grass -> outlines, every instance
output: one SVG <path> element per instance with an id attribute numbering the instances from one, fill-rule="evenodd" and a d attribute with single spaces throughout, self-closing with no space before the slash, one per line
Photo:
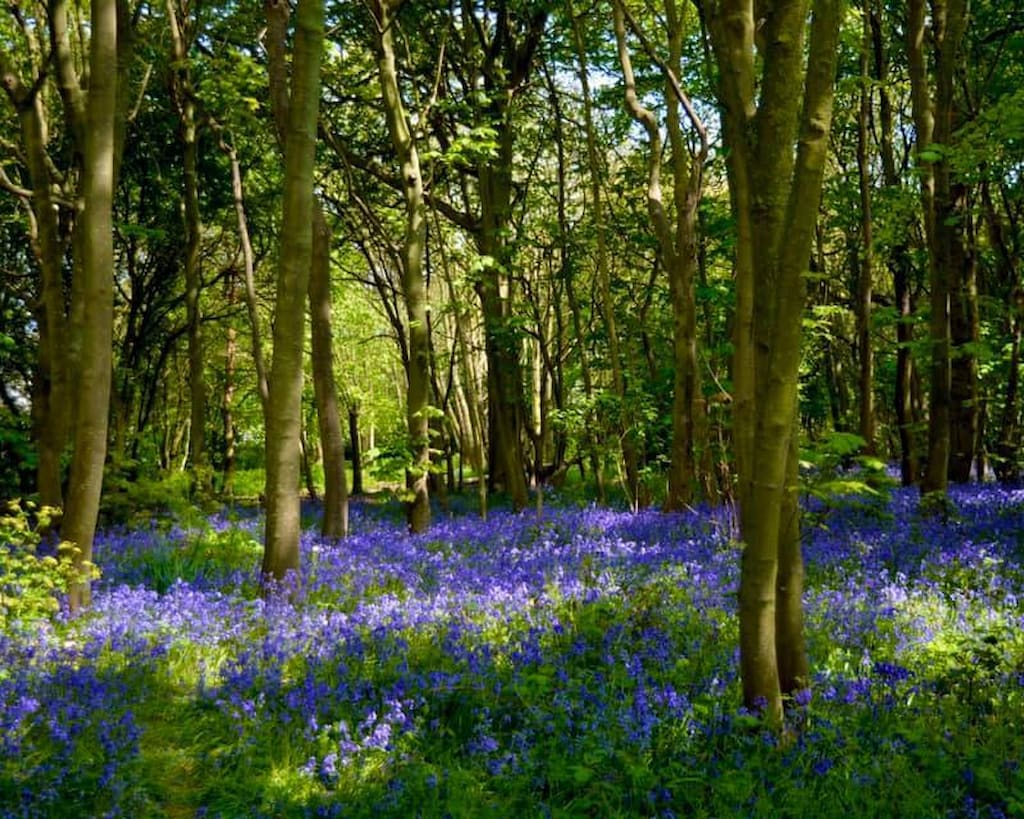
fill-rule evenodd
<path id="1" fill-rule="evenodd" d="M 292 597 L 263 600 L 256 594 L 261 522 L 256 517 L 215 515 L 197 529 L 160 525 L 108 531 L 97 541 L 96 560 L 103 570 L 92 611 L 82 618 L 9 625 L 0 635 L 0 816 L 265 817 L 710 816 L 1024 816 L 1024 650 L 1023 493 L 974 486 L 952 496 L 956 514 L 943 521 L 920 516 L 913 495 L 897 492 L 883 515 L 865 516 L 853 507 L 817 510 L 807 536 L 807 639 L 815 676 L 811 690 L 790 705 L 786 732 L 773 735 L 739 705 L 735 601 L 739 556 L 726 515 L 709 509 L 682 516 L 547 506 L 543 514 L 440 517 L 426 536 L 406 535 L 394 510 L 366 503 L 353 508 L 353 535 L 341 544 L 322 543 L 311 531 L 303 537 L 303 572 Z"/>

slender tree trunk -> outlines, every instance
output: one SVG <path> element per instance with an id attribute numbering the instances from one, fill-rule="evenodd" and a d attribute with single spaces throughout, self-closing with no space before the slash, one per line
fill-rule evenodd
<path id="1" fill-rule="evenodd" d="M 648 213 L 659 244 L 661 258 L 668 276 L 673 313 L 673 430 L 666 510 L 682 510 L 691 502 L 697 482 L 696 441 L 696 416 L 706 412 L 700 392 L 697 364 L 695 286 L 697 267 L 697 209 L 701 198 L 703 165 L 709 149 L 705 128 L 679 84 L 684 28 L 681 11 L 675 0 L 664 0 L 670 58 L 667 63 L 661 61 L 621 1 L 617 0 L 613 7 L 618 48 L 626 85 L 626 103 L 629 114 L 647 130 L 650 149 L 648 160 Z M 625 37 L 627 21 L 651 57 L 659 62 L 665 75 L 667 131 L 671 148 L 675 221 L 674 227 L 667 217 L 660 184 L 661 142 L 660 127 L 654 115 L 640 103 Z M 683 134 L 681 106 L 685 111 L 700 139 L 700 149 L 692 153 Z"/>
<path id="2" fill-rule="evenodd" d="M 348 415 L 349 437 L 352 449 L 351 465 L 353 474 L 352 493 L 356 495 L 364 494 L 361 452 L 361 441 L 359 435 L 359 410 L 357 404 L 353 403 L 348 406 Z"/>
<path id="3" fill-rule="evenodd" d="M 265 417 L 268 409 L 269 399 L 269 381 L 262 341 L 263 337 L 259 322 L 257 294 L 255 284 L 254 256 L 245 212 L 243 187 L 240 165 L 234 147 L 222 141 L 221 148 L 229 157 L 232 175 L 232 189 L 238 233 L 242 252 L 244 276 L 244 293 L 250 331 L 251 349 L 256 377 L 257 391 Z"/>
<path id="4" fill-rule="evenodd" d="M 950 334 L 952 359 L 950 365 L 950 432 L 949 477 L 955 483 L 969 482 L 978 446 L 981 421 L 978 388 L 978 365 L 976 351 L 980 335 L 976 265 L 974 255 L 973 218 L 965 184 L 957 183 L 950 186 L 953 213 L 957 221 L 956 228 L 949 237 L 950 289 Z"/>
<path id="5" fill-rule="evenodd" d="M 66 511 L 62 526 L 62 538 L 75 544 L 78 550 L 74 563 L 80 571 L 92 558 L 92 547 L 97 522 L 107 444 L 113 337 L 113 232 L 112 209 L 115 180 L 115 145 L 118 72 L 112 70 L 118 55 L 116 0 L 91 0 L 90 81 L 85 116 L 85 136 L 83 146 L 82 208 L 78 227 L 81 283 L 75 292 L 90 317 L 81 329 L 79 371 L 76 381 L 74 443 Z M 88 580 L 74 584 L 68 599 L 73 612 L 90 603 Z"/>
<path id="6" fill-rule="evenodd" d="M 344 444 L 337 389 L 334 376 L 333 335 L 331 325 L 330 253 L 331 243 L 331 232 L 319 203 L 315 202 L 313 209 L 313 257 L 308 288 L 311 317 L 313 380 L 324 473 L 324 491 L 321 533 L 325 538 L 336 539 L 348 535 L 348 495 L 344 453 Z"/>
<path id="7" fill-rule="evenodd" d="M 198 490 L 208 489 L 208 480 L 205 427 L 207 389 L 204 374 L 201 308 L 200 304 L 201 284 L 200 258 L 201 218 L 199 202 L 198 151 L 198 131 L 195 113 L 195 96 L 192 85 L 188 51 L 191 45 L 190 20 L 175 0 L 167 0 L 166 6 L 171 34 L 171 88 L 178 115 L 179 134 L 183 155 L 183 186 L 181 206 L 184 235 L 184 256 L 185 298 L 187 331 L 191 431 L 189 456 Z"/>
<path id="8" fill-rule="evenodd" d="M 1020 373 L 1024 324 L 1024 285 L 1021 280 L 1017 245 L 996 210 L 988 184 L 984 183 L 980 192 L 990 244 L 996 252 L 998 279 L 1007 296 L 1007 308 L 1004 331 L 1010 340 L 1007 376 L 1005 382 L 993 467 L 1000 483 L 1016 483 L 1020 476 L 1019 458 L 1020 442 Z"/>
<path id="9" fill-rule="evenodd" d="M 300 524 L 298 487 L 299 483 L 303 341 L 305 337 L 305 303 L 312 260 L 313 178 L 319 99 L 319 75 L 323 38 L 323 6 L 321 0 L 298 0 L 293 55 L 290 102 L 285 155 L 284 200 L 278 267 L 273 357 L 266 429 L 266 494 L 267 512 L 263 574 L 279 580 L 298 568 Z M 270 0 L 269 11 L 280 0 Z"/>
<path id="10" fill-rule="evenodd" d="M 896 329 L 897 346 L 896 379 L 894 394 L 894 405 L 900 448 L 901 481 L 904 486 L 915 484 L 920 478 L 918 441 L 916 432 L 917 420 L 913 398 L 915 371 L 912 347 L 914 339 L 913 322 L 913 307 L 910 280 L 911 264 L 907 245 L 904 239 L 890 249 L 890 267 L 893 278 L 894 295 L 898 314 Z M 900 190 L 903 183 L 896 165 L 893 137 L 893 116 L 889 77 L 889 61 L 883 29 L 883 6 L 880 0 L 872 0 L 869 11 L 873 53 L 874 78 L 877 82 L 879 101 L 880 150 L 884 183 L 888 190 Z"/>
<path id="11" fill-rule="evenodd" d="M 41 272 L 38 306 L 35 311 L 39 341 L 33 395 L 33 434 L 37 451 L 37 487 L 42 505 L 57 508 L 63 507 L 61 459 L 68 440 L 70 406 L 66 361 L 61 352 L 67 337 L 67 322 L 62 269 L 66 243 L 61 238 L 57 203 L 53 195 L 55 183 L 50 172 L 47 144 L 46 114 L 38 88 L 25 86 L 5 54 L 0 54 L 0 80 L 18 115 L 22 145 L 32 187 L 29 203 L 31 210 L 31 244 Z"/>
<path id="12" fill-rule="evenodd" d="M 908 59 L 924 222 L 929 254 L 931 319 L 930 330 L 932 349 L 930 377 L 928 459 L 921 493 L 946 493 L 951 449 L 951 363 L 950 295 L 954 280 L 953 266 L 960 261 L 959 213 L 952 187 L 951 168 L 945 156 L 932 157 L 928 149 L 932 144 L 949 145 L 953 132 L 954 96 L 954 70 L 960 43 L 966 24 L 966 0 L 936 0 L 931 5 L 931 41 L 934 51 L 935 95 L 933 101 L 928 80 L 924 0 L 908 0 Z"/>
<path id="13" fill-rule="evenodd" d="M 301 426 L 299 439 L 300 449 L 300 464 L 302 477 L 305 485 L 307 496 L 314 503 L 318 501 L 318 494 L 313 472 L 313 465 L 318 455 L 316 448 L 311 445 L 307 432 L 309 418 Z"/>
<path id="14" fill-rule="evenodd" d="M 428 484 L 430 465 L 430 355 L 427 290 L 424 274 L 424 258 L 426 246 L 426 211 L 418 151 L 401 96 L 395 58 L 394 27 L 398 3 L 391 0 L 378 0 L 372 5 L 379 33 L 378 69 L 389 132 L 400 164 L 406 210 L 406 221 L 402 255 L 402 289 L 407 315 L 408 350 L 406 419 L 412 462 L 406 473 L 407 490 L 411 496 L 406 508 L 408 526 L 412 532 L 423 532 L 429 527 L 431 515 Z"/>
<path id="15" fill-rule="evenodd" d="M 873 265 L 874 261 L 871 198 L 871 178 L 869 160 L 869 126 L 871 119 L 871 88 L 870 65 L 871 32 L 870 13 L 863 13 L 863 35 L 860 60 L 861 82 L 857 137 L 857 160 L 860 202 L 861 242 L 857 297 L 857 340 L 859 372 L 860 413 L 859 433 L 863 440 L 866 453 L 874 454 L 876 445 L 874 394 L 874 356 L 871 341 L 871 313 L 873 286 Z"/>
<path id="16" fill-rule="evenodd" d="M 559 242 L 559 274 L 564 284 L 575 338 L 588 417 L 581 432 L 581 445 L 595 477 L 595 484 L 598 504 L 603 505 L 607 502 L 604 474 L 598 450 L 599 424 L 592 414 L 594 403 L 594 386 L 585 334 L 583 330 L 581 312 L 574 281 L 575 270 L 568 240 L 570 228 L 567 212 L 567 199 L 568 189 L 566 170 L 567 166 L 563 120 L 557 89 L 553 81 L 549 79 L 549 87 L 554 113 L 554 126 L 557 161 L 557 210 L 559 233 L 563 240 Z M 592 123 L 587 126 L 588 146 L 588 155 L 591 165 L 591 179 L 595 179 L 594 157 L 589 155 L 589 147 L 592 137 Z M 578 41 L 578 21 L 570 7 L 569 11 L 572 16 L 574 35 L 574 41 Z M 589 93 L 584 85 L 585 119 L 590 111 Z M 603 226 L 596 219 L 598 236 L 604 239 Z M 587 74 L 584 63 L 580 64 L 581 81 Z M 600 201 L 600 191 L 594 201 Z"/>
<path id="17" fill-rule="evenodd" d="M 579 19 L 573 14 L 573 37 L 577 57 L 578 73 L 582 88 L 593 217 L 596 231 L 596 261 L 598 289 L 608 337 L 608 351 L 612 372 L 612 387 L 621 407 L 617 433 L 620 440 L 626 479 L 626 495 L 635 506 L 639 485 L 639 454 L 627 407 L 627 391 L 614 302 L 611 294 L 610 277 L 603 201 L 601 189 L 602 172 L 592 108 L 587 58 Z M 660 186 L 657 168 L 660 163 L 660 134 L 657 146 L 652 142 L 649 172 L 652 176 L 648 189 L 649 207 L 660 207 Z M 616 29 L 617 35 L 621 28 L 620 56 L 627 85 L 635 85 L 625 43 L 624 20 Z M 616 1 L 613 9 L 621 18 L 621 8 Z M 641 122 L 639 116 L 631 106 L 630 113 Z M 651 196 L 657 197 L 657 204 L 651 204 Z"/>
<path id="18" fill-rule="evenodd" d="M 348 527 L 348 496 L 344 460 L 344 446 L 337 391 L 334 379 L 333 338 L 331 323 L 330 257 L 331 233 L 318 198 L 313 197 L 312 262 L 309 274 L 308 286 L 312 331 L 312 366 L 315 401 L 323 455 L 325 493 L 321 532 L 325 537 L 336 538 L 346 536 Z M 279 143 L 287 158 L 291 100 L 288 88 L 288 69 L 286 56 L 287 27 L 290 10 L 288 4 L 268 3 L 268 64 L 271 104 Z"/>
<path id="19" fill-rule="evenodd" d="M 511 123 L 504 120 L 510 115 L 503 104 L 495 117 L 502 124 L 499 136 L 499 160 L 478 167 L 481 195 L 481 229 L 478 235 L 478 247 L 481 257 L 492 260 L 480 273 L 476 288 L 483 310 L 487 373 L 491 456 L 489 460 L 491 470 L 500 476 L 515 510 L 526 508 L 528 500 L 522 445 L 524 419 L 522 370 L 519 355 L 519 334 L 512 321 L 512 297 L 508 271 L 511 255 L 507 237 L 511 216 L 513 137 Z"/>
<path id="20" fill-rule="evenodd" d="M 462 367 L 463 376 L 460 383 L 462 387 L 458 392 L 459 399 L 464 401 L 468 438 L 461 446 L 460 456 L 467 456 L 477 477 L 479 509 L 482 518 L 486 520 L 488 505 L 485 454 L 487 447 L 485 436 L 486 421 L 482 413 L 482 405 L 479 395 L 477 373 L 469 340 L 468 318 L 457 295 L 447 260 L 444 254 L 444 242 L 439 245 L 442 258 L 442 273 L 449 292 L 449 301 L 454 306 L 453 321 L 457 348 Z"/>
<path id="21" fill-rule="evenodd" d="M 236 462 L 236 429 L 234 413 L 236 363 L 237 359 L 237 333 L 233 323 L 229 320 L 226 332 L 224 372 L 224 390 L 222 400 L 223 430 L 223 453 L 222 494 L 230 499 L 234 494 L 234 478 Z M 237 303 L 237 273 L 233 271 L 228 275 L 226 301 L 231 312 Z"/>

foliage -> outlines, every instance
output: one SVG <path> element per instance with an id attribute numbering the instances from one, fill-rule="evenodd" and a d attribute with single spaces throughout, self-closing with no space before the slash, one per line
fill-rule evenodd
<path id="1" fill-rule="evenodd" d="M 0 516 L 0 630 L 17 623 L 26 625 L 37 619 L 53 618 L 60 610 L 60 601 L 73 584 L 97 579 L 100 575 L 99 570 L 89 562 L 76 563 L 77 548 L 69 542 L 43 543 L 43 535 L 59 515 L 59 511 L 48 507 L 37 508 L 30 502 L 11 501 Z"/>
<path id="2" fill-rule="evenodd" d="M 107 478 L 101 513 L 108 524 L 140 525 L 153 518 L 174 519 L 186 524 L 201 518 L 200 508 L 205 499 L 195 497 L 193 492 L 194 478 L 189 472 L 176 470 L 151 477 L 139 476 L 132 477 L 131 470 L 115 472 Z"/>
<path id="3" fill-rule="evenodd" d="M 858 509 L 862 514 L 883 515 L 889 502 L 891 490 L 896 486 L 895 480 L 888 475 L 886 464 L 875 456 L 863 454 L 864 439 L 852 433 L 831 432 L 801 448 L 801 492 L 818 503 L 809 505 L 815 515 L 827 516 L 828 512 L 838 506 L 848 506 Z"/>
<path id="4" fill-rule="evenodd" d="M 31 440 L 27 417 L 15 415 L 8 408 L 0 406 L 0 498 L 7 497 L 29 489 L 34 475 L 32 471 L 36 467 L 37 456 Z"/>

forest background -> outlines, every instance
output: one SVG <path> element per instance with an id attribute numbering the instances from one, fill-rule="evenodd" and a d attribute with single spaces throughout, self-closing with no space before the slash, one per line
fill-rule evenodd
<path id="1" fill-rule="evenodd" d="M 1020 448 L 1022 65 L 1024 10 L 1009 2 L 813 3 L 701 3 L 385 2 L 249 6 L 58 1 L 10 4 L 0 23 L 0 74 L 6 94 L 0 158 L 2 493 L 62 509 L 61 534 L 87 563 L 101 510 L 112 521 L 159 504 L 257 494 L 267 511 L 263 571 L 280 579 L 299 565 L 299 488 L 324 500 L 323 535 L 345 535 L 348 497 L 373 481 L 398 491 L 414 533 L 432 526 L 431 495 L 443 503 L 472 479 L 484 516 L 495 491 L 520 510 L 577 474 L 601 504 L 618 497 L 631 507 L 737 503 L 745 548 L 740 594 L 744 697 L 781 720 L 783 699 L 806 681 L 799 610 L 801 574 L 796 490 L 801 463 L 827 478 L 839 467 L 861 467 L 841 488 L 872 491 L 890 462 L 942 512 L 948 482 L 1020 479 Z M 88 583 L 71 587 L 72 609 L 89 604 Z"/>

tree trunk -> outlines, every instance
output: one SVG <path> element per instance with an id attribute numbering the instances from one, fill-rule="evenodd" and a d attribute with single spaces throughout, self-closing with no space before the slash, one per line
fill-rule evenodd
<path id="1" fill-rule="evenodd" d="M 920 478 L 918 443 L 916 431 L 917 421 L 913 398 L 913 387 L 915 379 L 914 359 L 911 350 L 914 338 L 913 325 L 913 308 L 910 280 L 912 265 L 905 239 L 890 249 L 890 267 L 893 278 L 894 295 L 898 314 L 896 327 L 897 353 L 894 405 L 900 448 L 901 483 L 905 486 L 915 484 Z M 882 4 L 877 0 L 872 1 L 869 10 L 874 72 L 879 95 L 880 150 L 884 183 L 889 190 L 899 190 L 904 182 L 896 165 L 893 137 L 893 113 L 889 85 L 889 63 L 882 26 Z M 906 234 L 911 230 L 908 224 Z"/>
<path id="2" fill-rule="evenodd" d="M 468 316 L 456 292 L 442 242 L 438 245 L 442 259 L 442 273 L 449 292 L 449 303 L 453 305 L 452 318 L 459 358 L 462 364 L 462 374 L 457 391 L 457 403 L 464 404 L 465 425 L 465 437 L 460 446 L 460 475 L 462 461 L 467 457 L 476 475 L 480 516 L 486 520 L 488 507 L 485 453 L 487 445 L 485 438 L 486 420 L 483 416 L 482 405 L 479 395 L 477 373 L 469 340 Z"/>
<path id="3" fill-rule="evenodd" d="M 232 174 L 232 188 L 235 211 L 244 268 L 244 293 L 250 332 L 251 348 L 256 378 L 257 391 L 265 417 L 268 411 L 269 397 L 269 381 L 262 341 L 262 332 L 259 321 L 257 295 L 255 285 L 254 257 L 245 210 L 240 164 L 234 147 L 222 141 L 221 149 L 228 155 Z"/>
<path id="4" fill-rule="evenodd" d="M 325 538 L 334 539 L 345 537 L 348 533 L 348 495 L 344 453 L 344 444 L 337 389 L 334 377 L 333 338 L 331 322 L 330 252 L 331 246 L 331 232 L 319 203 L 315 201 L 313 209 L 313 256 L 308 287 L 311 317 L 313 381 L 324 472 L 324 491 L 321 533 Z"/>
<path id="5" fill-rule="evenodd" d="M 931 43 L 934 49 L 935 94 L 933 101 L 928 80 L 924 0 L 911 0 L 908 4 L 908 61 L 916 141 L 916 154 L 921 182 L 921 198 L 928 249 L 931 291 L 930 333 L 932 348 L 930 375 L 928 461 L 921 489 L 923 494 L 947 492 L 951 446 L 951 363 L 950 295 L 954 279 L 953 266 L 959 261 L 956 246 L 962 242 L 949 162 L 944 155 L 932 156 L 931 145 L 949 146 L 953 132 L 954 94 L 954 70 L 960 43 L 966 24 L 966 0 L 936 0 L 931 5 Z"/>
<path id="6" fill-rule="evenodd" d="M 115 0 L 91 0 L 90 81 L 85 113 L 85 131 L 82 149 L 82 195 L 76 247 L 81 255 L 78 271 L 81 281 L 75 292 L 90 319 L 82 325 L 74 405 L 76 409 L 69 490 L 61 537 L 77 546 L 75 565 L 81 572 L 90 561 L 98 515 L 106 452 L 111 381 L 113 321 L 113 230 L 112 209 L 115 180 L 115 152 L 118 73 L 112 69 L 118 58 L 117 9 Z M 72 612 L 90 604 L 90 589 L 87 579 L 72 586 L 68 599 Z"/>
<path id="7" fill-rule="evenodd" d="M 780 689 L 784 695 L 791 695 L 810 684 L 810 675 L 804 635 L 803 599 L 804 581 L 804 568 L 801 546 L 800 513 L 798 501 L 799 479 L 798 425 L 794 417 L 786 470 L 786 482 L 783 494 L 778 553 L 779 570 L 776 580 L 776 605 L 775 642 L 778 665 Z"/>
<path id="8" fill-rule="evenodd" d="M 298 483 L 299 485 L 303 341 L 305 337 L 305 303 L 312 260 L 313 176 L 319 101 L 319 73 L 323 39 L 323 6 L 321 0 L 298 0 L 285 157 L 284 199 L 277 278 L 273 357 L 266 427 L 266 491 L 267 515 L 262 574 L 279 580 L 298 568 L 300 524 Z M 267 7 L 269 14 L 280 0 L 271 0 Z"/>
<path id="9" fill-rule="evenodd" d="M 598 291 L 608 337 L 608 352 L 612 373 L 612 386 L 619 403 L 619 416 L 616 431 L 620 441 L 626 480 L 626 495 L 635 507 L 639 486 L 639 454 L 627 407 L 626 383 L 614 303 L 612 299 L 601 182 L 602 171 L 592 107 L 586 51 L 578 18 L 573 14 L 573 36 L 578 66 L 578 73 L 582 88 L 593 217 L 596 231 L 596 263 Z M 635 86 L 625 44 L 624 22 L 621 18 L 621 8 L 617 2 L 613 7 L 621 24 L 616 27 L 617 39 L 621 28 L 620 55 L 627 87 Z M 648 172 L 654 175 L 648 189 L 649 205 L 651 196 L 660 197 L 656 166 L 660 164 L 660 135 L 656 146 L 652 141 Z M 637 119 L 638 114 L 630 107 L 629 112 Z"/>
<path id="10" fill-rule="evenodd" d="M 352 488 L 352 493 L 356 495 L 364 494 L 361 454 L 361 443 L 359 435 L 359 413 L 358 404 L 349 404 L 348 414 L 349 438 L 352 450 L 351 462 L 353 475 Z"/>
<path id="11" fill-rule="evenodd" d="M 1020 444 L 1020 373 L 1024 319 L 1024 290 L 1019 273 L 1019 256 L 1013 230 L 1008 231 L 994 205 L 988 183 L 982 183 L 981 198 L 990 244 L 995 251 L 999 283 L 1007 295 L 1007 307 L 1003 330 L 1010 339 L 1009 358 L 993 465 L 998 481 L 1005 483 L 1016 483 L 1020 476 L 1019 456 Z"/>
<path id="12" fill-rule="evenodd" d="M 50 172 L 47 151 L 46 115 L 41 96 L 36 86 L 26 87 L 9 62 L 8 54 L 0 54 L 0 73 L 2 84 L 18 115 L 22 145 L 32 187 L 29 203 L 32 211 L 31 240 L 32 248 L 41 272 L 38 305 L 34 312 L 38 329 L 38 352 L 32 401 L 33 433 L 37 451 L 37 486 L 41 505 L 56 508 L 63 507 L 61 458 L 68 441 L 70 401 L 66 362 L 62 350 L 67 339 L 67 318 L 63 287 L 63 262 L 66 244 L 61 237 L 57 204 L 53 195 L 55 183 Z"/>
<path id="13" fill-rule="evenodd" d="M 874 454 L 876 446 L 874 395 L 874 357 L 871 341 L 871 313 L 873 286 L 873 264 L 874 260 L 871 200 L 871 178 L 869 160 L 869 128 L 872 108 L 870 66 L 871 28 L 869 11 L 863 15 L 863 34 L 860 59 L 860 104 L 857 133 L 857 160 L 860 202 L 861 243 L 856 308 L 860 398 L 859 433 L 864 440 L 865 453 Z"/>
<path id="14" fill-rule="evenodd" d="M 234 478 L 236 462 L 236 429 L 234 415 L 234 405 L 236 385 L 235 381 L 237 353 L 237 333 L 233 323 L 229 320 L 226 332 L 224 372 L 224 388 L 222 400 L 223 431 L 222 478 L 221 491 L 224 496 L 232 498 L 234 494 Z M 233 310 L 237 300 L 237 272 L 231 271 L 228 275 L 226 300 L 229 310 Z"/>
<path id="15" fill-rule="evenodd" d="M 981 419 L 978 389 L 978 367 L 976 350 L 980 335 L 976 264 L 972 248 L 975 243 L 972 235 L 973 217 L 965 185 L 957 183 L 950 187 L 953 218 L 957 223 L 948 240 L 950 269 L 950 338 L 951 342 L 949 479 L 958 483 L 969 482 L 978 446 Z"/>
<path id="16" fill-rule="evenodd" d="M 480 164 L 479 169 L 481 204 L 481 227 L 478 237 L 478 250 L 483 259 L 490 260 L 480 273 L 476 288 L 483 312 L 487 370 L 489 421 L 491 433 L 489 462 L 493 477 L 498 476 L 508 493 L 514 509 L 521 510 L 527 505 L 528 499 L 522 444 L 524 421 L 522 370 L 519 355 L 519 334 L 513 325 L 511 290 L 508 272 L 511 255 L 507 237 L 511 215 L 513 134 L 508 112 L 502 105 L 496 118 L 501 123 L 499 137 L 499 159 L 492 164 Z"/>
<path id="17" fill-rule="evenodd" d="M 182 208 L 184 235 L 184 255 L 185 297 L 188 351 L 191 432 L 189 454 L 197 489 L 201 491 L 208 489 L 210 476 L 207 466 L 205 426 L 206 412 L 206 386 L 204 374 L 201 308 L 200 304 L 201 282 L 200 259 L 201 224 L 198 172 L 198 132 L 195 114 L 195 100 L 188 60 L 190 41 L 186 28 L 190 22 L 174 0 L 167 0 L 166 5 L 171 35 L 172 92 L 178 115 L 180 136 L 183 154 L 183 177 Z"/>
<path id="18" fill-rule="evenodd" d="M 408 526 L 411 532 L 425 532 L 430 524 L 431 514 L 428 483 L 430 466 L 430 356 L 427 290 L 424 275 L 424 257 L 426 245 L 426 212 L 418 151 L 401 96 L 395 59 L 394 28 L 398 3 L 391 0 L 381 0 L 372 4 L 378 30 L 378 69 L 389 132 L 400 164 L 406 210 L 405 233 L 402 252 L 402 291 L 406 307 L 408 342 L 406 422 L 412 461 L 406 472 L 407 491 L 410 495 L 406 508 Z"/>
<path id="19" fill-rule="evenodd" d="M 346 536 L 348 527 L 348 492 L 345 473 L 343 436 L 334 371 L 330 276 L 331 232 L 326 220 L 320 200 L 313 196 L 312 261 L 308 281 L 308 293 L 311 317 L 312 370 L 315 402 L 322 448 L 324 472 L 324 508 L 320 531 L 325 537 L 336 538 Z M 285 3 L 268 4 L 268 33 L 266 38 L 271 106 L 279 144 L 287 157 L 287 151 L 291 100 L 288 88 L 287 31 L 290 8 Z"/>
<path id="20" fill-rule="evenodd" d="M 559 275 L 563 282 L 577 348 L 587 416 L 582 429 L 580 445 L 595 477 L 595 485 L 598 505 L 605 505 L 607 501 L 603 467 L 598 450 L 600 433 L 598 420 L 593 417 L 594 397 L 595 392 L 586 338 L 583 331 L 581 312 L 575 288 L 575 266 L 571 255 L 569 237 L 571 230 L 567 213 L 568 184 L 566 170 L 567 166 L 563 120 L 557 89 L 553 81 L 548 80 L 554 115 L 554 127 L 557 162 L 557 210 L 559 234 L 562 239 L 559 243 Z M 594 158 L 589 150 L 592 139 L 592 125 L 586 118 L 591 116 L 588 87 L 584 84 L 584 113 L 587 126 L 588 155 L 591 166 L 591 179 L 595 180 Z M 579 63 L 578 22 L 570 6 L 569 12 L 572 18 L 581 83 L 588 74 L 584 61 Z M 595 219 L 599 239 L 604 240 L 603 225 Z M 595 198 L 595 202 L 600 201 L 600 190 Z"/>
<path id="21" fill-rule="evenodd" d="M 799 524 L 792 497 L 793 459 L 803 300 L 802 274 L 810 256 L 828 142 L 841 6 L 836 0 L 815 3 L 806 71 L 803 66 L 803 45 L 808 1 L 776 2 L 757 25 L 760 80 L 755 70 L 755 21 L 752 7 L 743 0 L 724 0 L 709 13 L 709 27 L 718 64 L 732 203 L 737 226 L 738 325 L 734 386 L 745 405 L 735 417 L 740 485 L 739 499 L 744 546 L 739 594 L 741 672 L 745 705 L 765 714 L 773 725 L 782 726 L 782 689 L 807 686 L 806 675 L 794 680 L 806 661 L 793 659 L 804 651 L 790 595 L 799 578 Z M 787 594 L 779 599 L 779 583 Z"/>
<path id="22" fill-rule="evenodd" d="M 708 153 L 708 142 L 705 129 L 679 84 L 684 28 L 680 10 L 675 0 L 664 0 L 669 46 L 669 62 L 661 62 L 621 0 L 617 0 L 613 7 L 618 48 L 625 81 L 627 111 L 647 130 L 649 143 L 647 200 L 649 217 L 660 248 L 660 257 L 668 275 L 673 313 L 673 357 L 674 371 L 671 455 L 666 510 L 682 510 L 691 503 L 697 483 L 696 442 L 696 415 L 706 412 L 699 386 L 697 364 L 695 285 L 697 267 L 697 211 L 701 196 L 703 165 Z M 660 127 L 655 116 L 640 103 L 625 37 L 626 20 L 651 57 L 659 62 L 665 77 L 667 117 L 666 122 L 672 159 L 675 224 L 669 223 L 660 186 L 661 140 Z M 700 150 L 691 151 L 683 134 L 681 106 L 699 137 Z"/>

